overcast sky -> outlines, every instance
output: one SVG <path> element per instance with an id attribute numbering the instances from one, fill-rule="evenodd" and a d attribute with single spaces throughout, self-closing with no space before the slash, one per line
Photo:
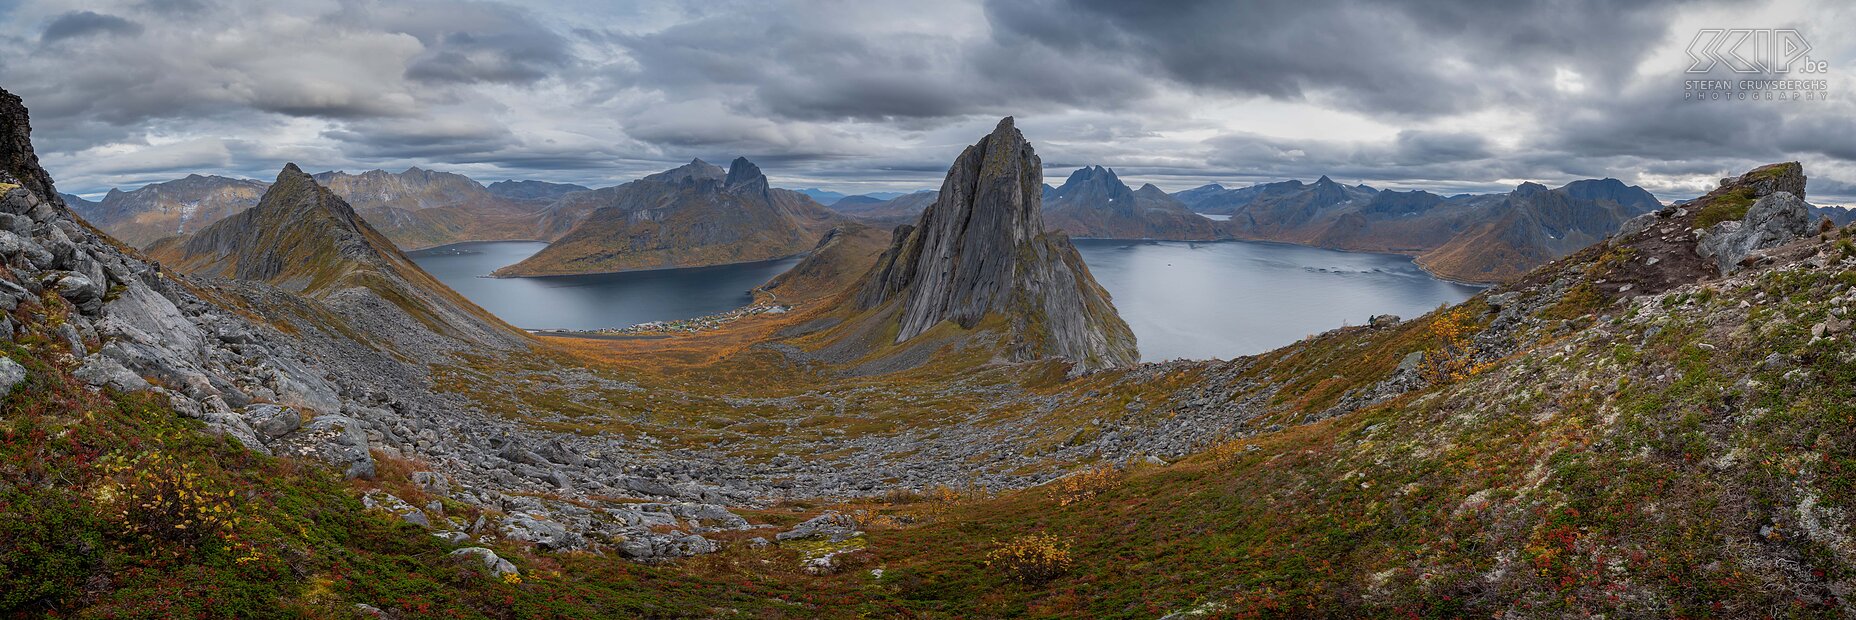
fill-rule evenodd
<path id="1" fill-rule="evenodd" d="M 1100 164 L 1171 191 L 1214 181 L 1232 185 L 1326 175 L 1343 182 L 1447 192 L 1505 190 L 1527 179 L 1557 185 L 1578 178 L 1614 176 L 1670 199 L 1688 198 L 1756 164 L 1791 159 L 1804 161 L 1814 202 L 1856 202 L 1856 32 L 1856 3 L 1839 0 L 1765 2 L 1386 0 L 1182 1 L 1061 0 L 554 2 L 129 0 L 89 2 L 0 0 L 0 85 L 25 98 L 41 158 L 64 191 L 88 195 L 198 173 L 270 179 L 285 160 L 313 170 L 423 167 L 461 172 L 486 182 L 516 177 L 608 186 L 699 157 L 720 163 L 745 154 L 781 185 L 856 192 L 934 187 L 955 155 L 1006 115 L 1015 115 L 1055 180 L 1077 166 Z M 1684 79 L 1743 79 L 1720 66 L 1709 76 L 1688 75 L 1688 49 L 1701 28 L 1796 28 L 1829 73 L 1779 76 L 1827 80 L 1830 101 L 1684 101 Z"/>

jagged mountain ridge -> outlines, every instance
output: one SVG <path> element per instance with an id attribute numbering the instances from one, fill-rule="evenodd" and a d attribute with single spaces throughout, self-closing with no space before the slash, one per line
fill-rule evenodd
<path id="1" fill-rule="evenodd" d="M 538 254 L 495 273 L 500 276 L 541 276 L 716 265 L 774 259 L 801 254 L 811 249 L 842 217 L 797 192 L 772 188 L 758 167 L 744 158 L 736 158 L 727 170 L 699 160 L 616 187 L 569 194 L 549 206 L 544 214 L 543 231 L 566 229 L 565 233 Z"/>
<path id="2" fill-rule="evenodd" d="M 970 329 L 991 315 L 1004 315 L 1009 322 L 1009 352 L 1014 359 L 1028 360 L 1054 356 L 1072 360 L 1076 372 L 1133 364 L 1138 359 L 1133 334 L 1115 311 L 1108 294 L 1094 280 L 1067 236 L 1046 231 L 1041 207 L 1043 192 L 1041 161 L 1008 116 L 990 134 L 965 150 L 951 167 L 935 202 L 924 210 L 914 226 L 897 227 L 891 247 L 882 254 L 857 294 L 856 305 L 863 309 L 895 308 L 897 327 L 893 342 L 902 344 L 946 321 Z"/>
<path id="3" fill-rule="evenodd" d="M 1216 223 L 1192 211 L 1183 203 L 1151 184 L 1144 184 L 1138 191 L 1130 188 L 1111 169 L 1095 166 L 1081 168 L 1072 173 L 1063 185 L 1043 191 L 1045 223 L 1050 229 L 1062 231 L 1074 237 L 1125 239 L 1213 240 L 1230 237 Z"/>

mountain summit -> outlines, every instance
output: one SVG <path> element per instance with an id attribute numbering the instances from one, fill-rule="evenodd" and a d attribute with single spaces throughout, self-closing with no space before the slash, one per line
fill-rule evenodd
<path id="1" fill-rule="evenodd" d="M 1062 186 L 1044 192 L 1048 227 L 1079 237 L 1127 239 L 1212 240 L 1230 237 L 1211 220 L 1193 212 L 1183 203 L 1150 184 L 1137 191 L 1132 189 L 1110 169 L 1099 165 L 1075 170 Z"/>
<path id="2" fill-rule="evenodd" d="M 534 256 L 496 272 L 500 276 L 540 276 L 704 266 L 775 259 L 804 253 L 844 219 L 799 193 L 770 187 L 762 170 L 745 158 L 736 158 L 726 170 L 698 159 L 679 167 L 615 187 L 568 194 L 549 206 L 542 216 L 544 230 L 565 230 L 559 239 Z"/>
<path id="3" fill-rule="evenodd" d="M 864 310 L 899 305 L 895 343 L 907 342 L 945 321 L 970 329 L 992 315 L 1006 316 L 1013 359 L 1024 360 L 1055 356 L 1072 360 L 1078 372 L 1134 363 L 1138 358 L 1133 334 L 1114 309 L 1109 294 L 1096 283 L 1066 235 L 1044 232 L 1041 161 L 1008 116 L 987 136 L 964 150 L 950 169 L 935 202 L 924 211 L 915 225 L 898 228 L 890 249 L 883 254 L 860 290 L 855 303 Z"/>

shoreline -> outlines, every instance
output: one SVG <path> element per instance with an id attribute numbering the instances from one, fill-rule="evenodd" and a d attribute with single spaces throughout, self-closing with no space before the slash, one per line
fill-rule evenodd
<path id="1" fill-rule="evenodd" d="M 664 271 L 693 270 L 759 265 L 798 258 L 802 259 L 811 253 L 809 251 L 775 258 L 707 265 L 658 267 L 607 271 L 527 275 L 497 275 L 495 271 L 477 277 L 497 279 L 540 278 L 563 278 L 585 276 L 614 275 L 632 273 L 643 273 Z"/>

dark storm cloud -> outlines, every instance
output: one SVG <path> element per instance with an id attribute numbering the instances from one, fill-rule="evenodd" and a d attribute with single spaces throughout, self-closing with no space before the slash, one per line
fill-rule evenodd
<path id="1" fill-rule="evenodd" d="M 1014 115 L 1054 171 L 1100 163 L 1173 189 L 1205 179 L 1256 181 L 1320 177 L 1444 191 L 1489 191 L 1529 178 L 1553 184 L 1581 177 L 1643 178 L 1685 191 L 1767 160 L 1805 159 L 1814 191 L 1850 191 L 1856 177 L 1856 109 L 1841 101 L 1819 106 L 1686 104 L 1680 100 L 1681 58 L 1660 60 L 1697 12 L 1754 27 L 1800 25 L 1841 73 L 1856 63 L 1851 44 L 1815 27 L 1847 21 L 1850 9 L 1816 0 L 1790 5 L 1682 1 L 1266 0 L 1262 1 L 954 0 L 930 5 L 899 0 L 723 0 L 694 4 L 655 0 L 526 5 L 460 0 L 342 0 L 279 11 L 267 4 L 200 0 L 31 0 L 14 7 L 1 0 L 0 83 L 28 100 L 41 153 L 70 171 L 72 190 L 158 174 L 218 171 L 267 179 L 287 158 L 349 169 L 423 167 L 606 185 L 702 156 L 716 162 L 745 153 L 783 182 L 882 190 L 935 186 L 951 158 L 1005 115 Z"/>
<path id="2" fill-rule="evenodd" d="M 808 11 L 792 11 L 792 3 L 766 3 L 640 35 L 612 35 L 608 39 L 626 48 L 642 68 L 634 77 L 639 85 L 681 93 L 729 92 L 738 107 L 773 118 L 808 120 L 889 120 L 934 119 L 973 114 L 1003 114 L 1059 105 L 1123 104 L 1151 92 L 1149 85 L 1118 62 L 1084 65 L 1036 43 L 994 40 L 970 35 L 985 24 L 951 26 L 945 32 L 901 32 L 861 28 Z M 919 11 L 921 6 L 895 5 L 897 11 Z"/>
<path id="3" fill-rule="evenodd" d="M 1332 90 L 1331 102 L 1343 107 L 1417 115 L 1447 114 L 1525 95 L 1558 67 L 1573 67 L 1585 74 L 1610 78 L 1623 75 L 1665 32 L 1670 14 L 1686 0 L 1627 2 L 1588 0 L 1542 2 L 1317 0 L 1128 2 L 1113 0 L 993 0 L 986 3 L 997 40 L 1036 42 L 1066 53 L 1110 55 L 1135 61 L 1156 74 L 1195 88 L 1297 101 Z"/>
<path id="4" fill-rule="evenodd" d="M 47 25 L 41 36 L 41 42 L 49 43 L 71 38 L 102 34 L 117 35 L 134 35 L 142 33 L 142 26 L 125 18 L 88 11 L 76 11 L 61 15 Z"/>

